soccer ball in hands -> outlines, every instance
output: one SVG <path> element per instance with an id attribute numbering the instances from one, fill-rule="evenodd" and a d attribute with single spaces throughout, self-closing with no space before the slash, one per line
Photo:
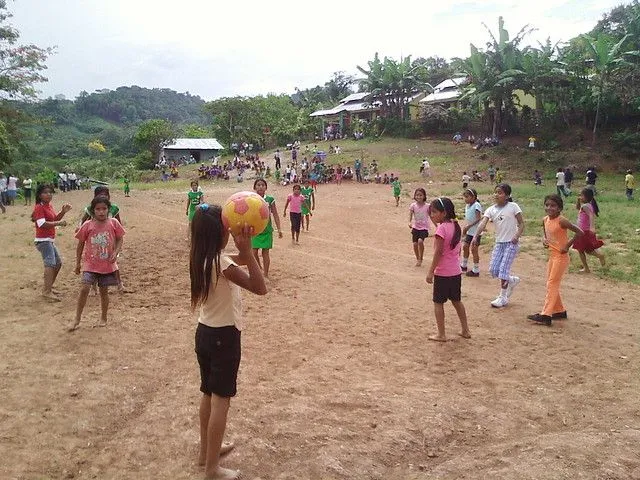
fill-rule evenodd
<path id="1" fill-rule="evenodd" d="M 232 233 L 239 234 L 245 224 L 253 228 L 252 235 L 258 235 L 265 229 L 268 223 L 270 214 L 268 204 L 261 196 L 254 192 L 244 191 L 233 194 L 227 200 L 222 207 L 222 221 L 226 229 L 231 229 Z"/>

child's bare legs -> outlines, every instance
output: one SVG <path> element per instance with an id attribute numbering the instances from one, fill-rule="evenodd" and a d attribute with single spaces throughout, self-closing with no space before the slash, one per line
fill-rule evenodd
<path id="1" fill-rule="evenodd" d="M 100 301 L 101 307 L 101 317 L 100 321 L 96 325 L 99 327 L 103 327 L 107 325 L 107 314 L 109 302 L 108 290 L 108 286 L 99 286 Z"/>
<path id="2" fill-rule="evenodd" d="M 310 215 L 306 215 L 305 218 L 306 231 L 309 231 L 309 225 L 310 219 Z"/>
<path id="3" fill-rule="evenodd" d="M 399 201 L 400 197 L 395 197 L 396 203 L 396 207 L 400 206 L 399 205 Z"/>
<path id="4" fill-rule="evenodd" d="M 416 266 L 420 266 L 421 264 L 421 260 L 418 242 L 413 242 L 413 245 L 414 253 L 416 257 Z"/>
<path id="5" fill-rule="evenodd" d="M 124 287 L 121 279 L 120 272 L 121 271 L 117 270 L 114 272 L 117 280 L 117 289 L 119 293 L 124 293 Z"/>
<path id="6" fill-rule="evenodd" d="M 82 286 L 78 297 L 76 313 L 75 320 L 68 326 L 67 330 L 71 332 L 77 329 L 80 323 L 83 310 L 86 304 L 87 299 L 91 286 L 90 284 L 82 284 Z"/>
<path id="7" fill-rule="evenodd" d="M 587 261 L 585 252 L 579 250 L 579 254 L 581 262 L 583 267 L 580 271 L 582 273 L 590 273 L 590 270 Z"/>
<path id="8" fill-rule="evenodd" d="M 463 259 L 466 261 L 468 261 L 470 251 L 469 246 L 470 245 L 466 242 L 463 242 Z M 466 265 L 466 263 L 463 264 Z"/>
<path id="9" fill-rule="evenodd" d="M 299 243 L 299 241 L 300 229 L 299 229 L 295 231 L 295 243 Z"/>
<path id="10" fill-rule="evenodd" d="M 477 265 L 479 264 L 479 249 L 478 245 L 474 244 L 472 244 L 471 247 L 471 251 L 473 259 L 474 264 Z M 467 252 L 467 256 L 468 258 L 468 254 Z"/>
<path id="11" fill-rule="evenodd" d="M 269 269 L 270 265 L 270 258 L 269 249 L 262 249 L 263 265 L 263 273 L 265 278 L 268 278 Z"/>
<path id="12" fill-rule="evenodd" d="M 601 266 L 605 267 L 604 266 L 606 265 L 606 262 L 604 254 L 599 251 L 599 249 L 597 249 L 590 252 L 586 252 L 589 253 L 591 255 L 595 256 L 599 259 Z"/>
<path id="13" fill-rule="evenodd" d="M 438 332 L 438 334 L 436 335 L 429 336 L 428 339 L 433 341 L 446 342 L 445 328 L 445 324 L 444 303 L 434 303 L 434 310 Z"/>
<path id="14" fill-rule="evenodd" d="M 461 330 L 459 335 L 464 338 L 470 338 L 471 336 L 468 328 L 466 312 L 464 305 L 461 301 L 451 301 L 458 315 L 460 322 L 461 326 Z"/>
<path id="15" fill-rule="evenodd" d="M 261 263 L 260 265 L 259 253 L 259 249 L 253 249 L 253 255 L 256 261 L 261 268 L 262 268 Z M 264 253 L 264 250 L 263 251 Z"/>
<path id="16" fill-rule="evenodd" d="M 235 479 L 240 478 L 240 472 L 235 470 L 225 469 L 219 466 L 220 456 L 227 452 L 233 448 L 233 444 L 222 445 L 222 441 L 226 427 L 227 415 L 230 403 L 229 397 L 222 397 L 212 394 L 211 396 L 203 395 L 200 405 L 200 424 L 201 440 L 200 455 L 199 459 L 200 463 L 205 465 L 205 477 L 208 479 Z"/>

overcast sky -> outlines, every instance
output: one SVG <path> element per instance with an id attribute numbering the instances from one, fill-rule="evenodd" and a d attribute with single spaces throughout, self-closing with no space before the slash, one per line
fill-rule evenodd
<path id="1" fill-rule="evenodd" d="M 399 60 L 402 56 L 423 57 L 438 55 L 446 58 L 469 56 L 469 43 L 483 48 L 489 39 L 482 21 L 496 34 L 499 15 L 504 16 L 506 29 L 513 37 L 526 23 L 538 29 L 526 42 L 535 45 L 537 40 L 565 41 L 592 28 L 602 15 L 621 2 L 617 0 L 488 0 L 482 3 L 468 0 L 394 0 L 381 9 L 374 1 L 236 0 L 228 1 L 198 0 L 15 0 L 7 5 L 14 16 L 10 21 L 21 33 L 21 43 L 34 43 L 40 47 L 56 46 L 56 53 L 47 61 L 49 82 L 39 86 L 42 97 L 64 94 L 68 98 L 75 98 L 80 91 L 133 85 L 168 88 L 201 96 L 206 100 L 235 95 L 249 96 L 270 93 L 293 93 L 296 87 L 302 89 L 324 84 L 337 70 L 357 75 L 356 65 L 364 66 L 376 53 Z"/>

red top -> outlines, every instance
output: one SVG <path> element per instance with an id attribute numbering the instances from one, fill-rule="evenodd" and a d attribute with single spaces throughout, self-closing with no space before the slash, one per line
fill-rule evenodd
<path id="1" fill-rule="evenodd" d="M 32 216 L 36 225 L 36 232 L 35 234 L 36 240 L 54 240 L 56 231 L 54 226 L 43 228 L 42 225 L 46 222 L 52 222 L 56 221 L 56 214 L 51 204 L 49 203 L 40 203 L 35 206 Z"/>

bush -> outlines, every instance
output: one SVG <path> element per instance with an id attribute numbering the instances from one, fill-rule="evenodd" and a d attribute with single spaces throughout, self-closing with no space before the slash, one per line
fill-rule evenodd
<path id="1" fill-rule="evenodd" d="M 622 132 L 618 132 L 612 135 L 611 142 L 616 151 L 628 157 L 638 156 L 640 153 L 640 132 L 632 132 L 627 129 Z"/>

